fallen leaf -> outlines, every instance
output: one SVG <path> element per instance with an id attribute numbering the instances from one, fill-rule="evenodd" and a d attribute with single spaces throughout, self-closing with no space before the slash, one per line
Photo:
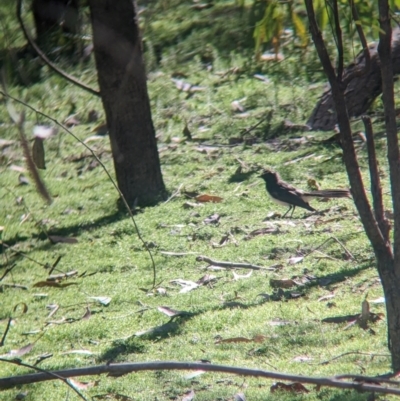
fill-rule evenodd
<path id="1" fill-rule="evenodd" d="M 103 296 L 100 296 L 96 297 L 89 297 L 89 299 L 92 299 L 96 301 L 105 306 L 108 306 L 110 304 L 111 300 L 111 298 L 109 297 Z"/>
<path id="2" fill-rule="evenodd" d="M 170 283 L 175 284 L 177 284 L 183 287 L 180 291 L 180 293 L 184 293 L 189 292 L 199 287 L 200 286 L 196 283 L 195 282 L 181 279 L 174 279 L 176 280 L 171 280 Z"/>
<path id="3" fill-rule="evenodd" d="M 74 244 L 78 242 L 79 241 L 75 238 L 71 237 L 66 237 L 54 235 L 49 235 L 49 240 L 54 244 L 59 243 L 63 243 Z"/>
<path id="4" fill-rule="evenodd" d="M 203 222 L 205 224 L 218 224 L 221 216 L 216 213 L 206 218 Z"/>
<path id="5" fill-rule="evenodd" d="M 252 340 L 244 337 L 233 337 L 235 338 L 219 339 L 215 341 L 215 344 L 226 343 L 240 343 L 244 342 L 249 343 L 247 342 L 252 342 Z"/>
<path id="6" fill-rule="evenodd" d="M 254 230 L 247 235 L 242 239 L 247 240 L 249 240 L 255 237 L 260 235 L 271 234 L 275 234 L 282 233 L 278 227 L 265 227 L 267 228 L 262 228 Z"/>
<path id="7" fill-rule="evenodd" d="M 32 349 L 34 345 L 34 343 L 31 343 L 19 349 L 15 350 L 11 350 L 7 353 L 2 355 L 0 355 L 0 357 L 11 357 L 15 358 L 20 357 L 30 352 Z"/>
<path id="8" fill-rule="evenodd" d="M 80 350 L 73 350 L 62 352 L 61 355 L 75 354 L 80 355 L 94 355 L 93 351 L 82 349 Z"/>
<path id="9" fill-rule="evenodd" d="M 291 279 L 270 279 L 270 286 L 274 288 L 290 288 L 297 285 L 295 281 Z"/>
<path id="10" fill-rule="evenodd" d="M 223 198 L 216 196 L 205 194 L 201 195 L 199 195 L 195 197 L 196 201 L 201 202 L 213 202 L 217 203 L 222 202 Z"/>
<path id="11" fill-rule="evenodd" d="M 326 295 L 321 297 L 317 300 L 320 302 L 330 299 L 334 298 L 335 296 L 335 294 L 328 294 Z"/>
<path id="12" fill-rule="evenodd" d="M 293 257 L 289 258 L 288 262 L 291 266 L 292 265 L 302 262 L 304 258 L 305 257 L 301 256 L 299 257 Z"/>
<path id="13" fill-rule="evenodd" d="M 253 272 L 253 270 L 251 270 L 248 274 L 242 275 L 240 275 L 238 274 L 233 271 L 232 271 L 234 278 L 235 281 L 237 281 L 241 279 L 243 279 L 250 278 Z"/>
<path id="14" fill-rule="evenodd" d="M 157 307 L 158 311 L 159 311 L 170 317 L 184 316 L 191 315 L 191 313 L 186 311 L 181 311 L 175 310 L 171 308 L 164 306 L 159 306 L 161 307 Z"/>
<path id="15" fill-rule="evenodd" d="M 43 143 L 43 139 L 36 137 L 35 137 L 32 148 L 32 158 L 35 164 L 38 169 L 46 169 L 45 160 L 45 152 Z"/>
<path id="16" fill-rule="evenodd" d="M 53 281 L 41 281 L 34 284 L 33 287 L 46 287 L 63 288 L 74 285 L 78 285 L 78 283 L 74 282 L 65 283 L 61 283 Z"/>
<path id="17" fill-rule="evenodd" d="M 86 311 L 82 318 L 80 319 L 83 320 L 89 320 L 91 316 L 91 312 L 89 308 L 87 307 L 86 306 Z"/>
<path id="18" fill-rule="evenodd" d="M 86 390 L 97 385 L 98 383 L 98 381 L 85 382 L 80 382 L 74 379 L 70 378 L 68 379 L 67 379 L 70 384 L 77 389 L 82 390 Z"/>
<path id="19" fill-rule="evenodd" d="M 217 277 L 213 275 L 209 274 L 207 274 L 203 276 L 196 282 L 199 285 L 206 285 L 214 281 L 216 281 Z"/>
<path id="20" fill-rule="evenodd" d="M 298 393 L 306 393 L 310 392 L 309 390 L 305 388 L 303 384 L 299 382 L 295 382 L 287 384 L 282 382 L 277 382 L 272 385 L 270 389 L 271 393 L 278 391 L 284 391 Z"/>

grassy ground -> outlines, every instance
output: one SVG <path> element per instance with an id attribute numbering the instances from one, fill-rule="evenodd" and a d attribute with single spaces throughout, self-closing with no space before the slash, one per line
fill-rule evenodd
<path id="1" fill-rule="evenodd" d="M 170 8 L 159 2 L 143 13 L 143 24 L 149 70 L 149 86 L 164 178 L 171 197 L 169 201 L 140 211 L 134 218 L 155 259 L 157 291 L 150 291 L 153 279 L 152 264 L 128 216 L 117 208 L 118 196 L 102 169 L 76 141 L 63 131 L 45 141 L 47 169 L 41 174 L 55 200 L 49 207 L 43 203 L 26 171 L 17 130 L 10 121 L 4 98 L 0 106 L 0 138 L 15 142 L 0 145 L 0 217 L 3 245 L 0 278 L 9 266 L 15 266 L 0 283 L 0 334 L 5 330 L 9 317 L 13 318 L 1 355 L 33 343 L 31 351 L 20 358 L 32 365 L 44 354 L 52 354 L 37 366 L 49 370 L 96 365 L 108 362 L 169 360 L 186 361 L 208 360 L 215 363 L 318 376 L 350 373 L 373 375 L 390 370 L 384 317 L 365 330 L 355 325 L 321 322 L 324 318 L 359 313 L 363 299 L 373 300 L 383 296 L 379 278 L 374 268 L 374 257 L 351 200 L 312 203 L 325 214 L 313 214 L 297 209 L 292 220 L 270 214 L 286 211 L 269 200 L 259 175 L 260 167 L 276 168 L 283 178 L 306 190 L 309 178 L 317 181 L 324 188 L 348 186 L 340 148 L 325 142 L 331 133 L 303 133 L 284 129 L 284 119 L 301 124 L 306 120 L 324 84 L 311 50 L 302 55 L 289 48 L 286 59 L 279 64 L 255 64 L 248 42 L 248 14 L 239 11 L 229 2 L 220 2 L 213 8 L 195 12 L 183 1 Z M 98 377 L 81 379 L 99 381 L 83 393 L 94 399 L 120 399 L 117 394 L 141 400 L 181 399 L 193 388 L 197 400 L 227 400 L 242 392 L 250 400 L 366 400 L 366 395 L 329 389 L 316 390 L 310 385 L 308 394 L 270 393 L 272 381 L 209 373 L 189 378 L 189 372 L 159 372 L 133 374 L 118 378 Z M 80 123 L 71 129 L 95 151 L 113 175 L 108 137 L 94 137 L 96 127 L 105 120 L 100 101 L 66 83 L 39 64 L 40 79 L 27 85 L 18 85 L 18 74 L 9 73 L 9 93 L 61 121 L 75 112 Z M 79 399 L 65 384 L 55 381 L 0 392 L 0 400 L 11 400 L 26 391 L 26 400 Z M 207 263 L 195 261 L 199 254 L 218 260 L 244 262 L 276 268 L 275 272 L 240 270 L 207 270 Z M 78 275 L 61 283 L 74 284 L 62 288 L 40 287 L 58 257 L 62 258 L 52 274 L 77 270 Z M 95 87 L 96 79 L 92 61 L 72 66 L 62 59 L 59 65 Z M 46 119 L 14 103 L 16 110 L 25 112 L 25 132 L 30 140 L 36 124 L 50 124 Z M 208 273 L 215 277 L 210 283 L 184 293 L 174 279 L 196 281 Z M 157 309 L 162 306 L 188 312 L 161 331 L 148 331 L 169 322 L 170 318 Z M 199 204 L 186 196 L 192 192 L 222 197 L 222 202 Z M 29 370 L 0 362 L 0 378 L 23 373 Z M 192 94 L 179 90 L 170 78 L 181 79 L 202 89 Z M 366 150 L 360 141 L 358 148 L 360 163 L 368 185 Z M 289 289 L 273 288 L 273 279 L 294 279 L 297 284 Z M 12 15 L 5 13 L 7 32 L 17 41 L 24 42 L 12 25 Z M 76 238 L 77 243 L 50 243 L 47 234 Z M 262 335 L 262 342 L 221 341 L 239 337 L 250 339 Z M 183 131 L 186 124 L 197 142 L 184 141 Z M 370 303 L 373 313 L 385 313 L 383 303 Z M 91 123 L 87 115 L 95 109 L 100 119 Z M 110 297 L 107 307 L 92 297 Z M 385 142 L 379 137 L 377 144 L 383 156 Z M 268 78 L 264 82 L 253 77 L 257 72 Z M 270 228 L 262 235 L 253 235 L 255 230 Z M 381 166 L 386 187 L 386 169 L 383 159 Z M 185 19 L 182 12 L 192 12 L 193 18 Z M 228 48 L 242 38 L 238 49 Z M 265 121 L 256 128 L 250 129 L 263 117 Z M 214 222 L 206 219 L 216 214 L 220 217 Z M 21 175 L 28 179 L 28 185 L 21 184 Z M 244 111 L 231 104 L 238 100 Z M 214 18 L 215 24 L 210 28 L 209 19 Z M 184 256 L 165 255 L 184 252 Z M 166 7 L 163 14 L 157 7 Z"/>

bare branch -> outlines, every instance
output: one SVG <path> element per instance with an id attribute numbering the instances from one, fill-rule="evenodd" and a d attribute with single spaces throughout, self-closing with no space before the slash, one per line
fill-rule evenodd
<path id="1" fill-rule="evenodd" d="M 333 0 L 333 10 L 335 25 L 336 42 L 337 46 L 338 54 L 338 59 L 337 78 L 340 82 L 342 79 L 344 64 L 344 60 L 343 41 L 341 28 L 340 23 L 339 13 L 337 0 Z"/>
<path id="2" fill-rule="evenodd" d="M 263 267 L 261 266 L 255 265 L 248 263 L 231 262 L 227 261 L 221 261 L 213 260 L 205 256 L 198 256 L 197 258 L 196 256 L 196 261 L 203 261 L 208 263 L 211 265 L 223 267 L 228 268 L 244 268 L 256 270 L 261 270 L 274 271 L 277 269 Z"/>
<path id="3" fill-rule="evenodd" d="M 390 19 L 388 1 L 379 0 L 379 21 L 380 23 L 378 52 L 381 66 L 382 84 L 382 94 L 385 118 L 385 125 L 387 137 L 387 156 L 389 165 L 391 188 L 394 213 L 396 217 L 394 223 L 394 232 L 393 249 L 395 260 L 400 261 L 400 217 L 400 186 L 400 163 L 399 165 L 400 154 L 397 133 L 396 117 L 394 95 L 392 54 L 391 49 L 392 31 Z M 395 275 L 400 275 L 400 265 L 397 262 Z"/>
<path id="4" fill-rule="evenodd" d="M 29 384 L 56 379 L 55 374 L 58 377 L 65 378 L 88 375 L 94 375 L 107 374 L 111 376 L 119 376 L 130 373 L 135 372 L 151 370 L 201 370 L 211 372 L 219 372 L 239 375 L 298 382 L 345 389 L 349 389 L 386 394 L 400 395 L 400 389 L 389 387 L 384 387 L 381 385 L 368 383 L 368 376 L 363 381 L 361 376 L 357 376 L 358 381 L 356 383 L 339 380 L 335 377 L 330 378 L 326 377 L 313 377 L 281 373 L 255 369 L 239 368 L 231 366 L 200 363 L 182 362 L 167 361 L 161 362 L 126 363 L 95 366 L 62 370 L 51 372 L 47 372 L 0 378 L 0 389 L 5 389 L 24 384 Z M 379 378 L 376 381 L 380 383 Z"/>
<path id="5" fill-rule="evenodd" d="M 362 116 L 362 120 L 364 124 L 366 135 L 367 141 L 368 159 L 371 181 L 371 190 L 373 201 L 373 205 L 375 216 L 382 234 L 386 241 L 389 241 L 389 233 L 390 227 L 385 217 L 384 212 L 383 202 L 382 195 L 382 189 L 379 176 L 378 165 L 375 149 L 375 145 L 372 126 L 371 119 L 367 116 Z"/>
<path id="6" fill-rule="evenodd" d="M 21 361 L 17 359 L 10 360 L 2 358 L 0 358 L 0 361 L 9 363 L 17 365 L 31 368 L 37 371 L 50 376 L 52 380 L 56 379 L 60 380 L 70 387 L 79 397 L 85 401 L 89 401 L 69 382 L 66 378 L 61 376 L 56 373 L 47 371 L 36 366 L 31 365 L 24 363 Z"/>

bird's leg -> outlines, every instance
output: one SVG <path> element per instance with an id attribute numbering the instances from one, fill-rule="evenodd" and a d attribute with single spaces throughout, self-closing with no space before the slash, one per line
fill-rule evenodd
<path id="1" fill-rule="evenodd" d="M 293 209 L 295 208 L 291 205 L 289 205 L 289 208 L 282 217 L 283 219 L 288 213 L 289 211 L 290 213 L 290 209 L 291 211 L 293 207 Z M 292 213 L 293 215 L 293 212 Z"/>
<path id="2" fill-rule="evenodd" d="M 291 216 L 290 217 L 292 218 L 294 211 L 296 206 L 294 205 L 293 204 Z"/>

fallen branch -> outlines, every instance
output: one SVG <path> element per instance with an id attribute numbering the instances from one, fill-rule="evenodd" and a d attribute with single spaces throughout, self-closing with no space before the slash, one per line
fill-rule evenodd
<path id="1" fill-rule="evenodd" d="M 388 354 L 374 354 L 357 351 L 352 351 L 344 353 L 343 353 L 333 358 L 319 363 L 321 365 L 325 365 L 333 361 L 341 358 L 348 355 L 354 355 L 352 354 L 358 355 L 362 355 L 374 357 L 376 356 L 383 357 L 388 357 L 388 358 L 392 355 Z"/>
<path id="2" fill-rule="evenodd" d="M 10 360 L 6 359 L 0 358 L 0 361 L 6 362 L 20 366 L 28 367 L 33 369 L 37 371 L 50 376 L 53 380 L 57 379 L 62 381 L 63 382 L 68 386 L 81 398 L 85 401 L 88 401 L 79 391 L 75 386 L 71 384 L 67 378 L 61 376 L 54 372 L 50 372 L 44 369 L 31 365 L 24 363 L 21 361 L 17 359 Z"/>
<path id="3" fill-rule="evenodd" d="M 208 263 L 211 265 L 228 268 L 245 268 L 249 269 L 258 270 L 274 271 L 276 270 L 272 268 L 268 268 L 260 266 L 247 263 L 232 262 L 226 261 L 219 261 L 213 260 L 205 256 L 198 256 L 197 258 L 196 256 L 196 261 L 203 261 Z"/>
<path id="4" fill-rule="evenodd" d="M 126 363 L 95 366 L 62 370 L 51 372 L 44 372 L 4 378 L 0 378 L 0 389 L 6 389 L 21 385 L 53 380 L 57 378 L 65 378 L 80 376 L 106 374 L 110 376 L 119 376 L 130 373 L 135 372 L 151 370 L 199 370 L 211 372 L 220 372 L 246 376 L 261 377 L 270 379 L 290 381 L 312 384 L 319 386 L 323 386 L 386 394 L 400 395 L 400 389 L 373 384 L 368 383 L 369 377 L 357 376 L 357 382 L 348 382 L 339 380 L 335 377 L 330 378 L 326 377 L 313 377 L 281 373 L 255 369 L 239 368 L 230 366 L 200 363 L 166 361 L 160 362 Z M 400 382 L 396 382 L 399 386 Z"/>

